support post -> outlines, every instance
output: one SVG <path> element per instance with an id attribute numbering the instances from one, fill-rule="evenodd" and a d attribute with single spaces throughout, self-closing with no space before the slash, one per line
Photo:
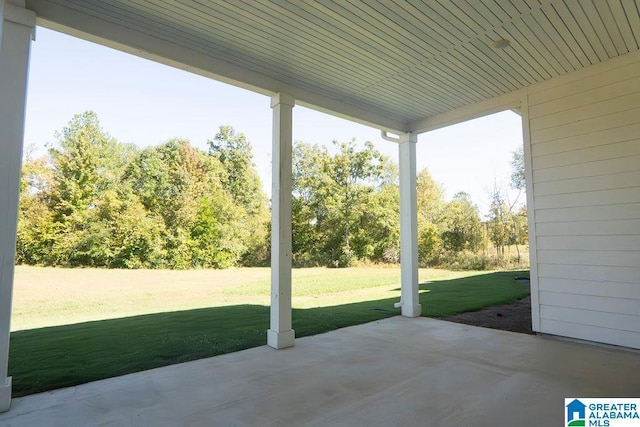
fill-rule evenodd
<path id="1" fill-rule="evenodd" d="M 395 306 L 400 306 L 402 315 L 406 317 L 419 317 L 421 313 L 421 306 L 419 302 L 418 281 L 418 256 L 417 233 L 417 208 L 416 151 L 417 135 L 408 133 L 400 135 L 399 142 L 399 165 L 400 187 L 400 224 L 401 268 L 401 302 Z"/>
<path id="2" fill-rule="evenodd" d="M 35 13 L 24 8 L 24 0 L 0 0 L 0 57 L 0 279 L 0 412 L 8 411 L 11 399 L 11 379 L 8 375 L 8 361 L 11 311 L 16 241 L 18 208 L 24 129 L 29 52 L 31 40 L 35 26 Z"/>
<path id="3" fill-rule="evenodd" d="M 273 113 L 272 187 L 272 218 L 271 241 L 271 295 L 270 328 L 267 332 L 267 344 L 276 349 L 280 349 L 293 346 L 295 335 L 292 325 L 292 279 L 292 261 L 291 257 L 292 247 L 292 213 L 291 209 L 292 199 L 292 111 L 296 101 L 290 96 L 281 93 L 272 97 L 271 106 Z"/>

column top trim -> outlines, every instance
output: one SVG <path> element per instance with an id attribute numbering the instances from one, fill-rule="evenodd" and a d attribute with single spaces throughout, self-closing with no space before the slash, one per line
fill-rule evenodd
<path id="1" fill-rule="evenodd" d="M 416 133 L 404 133 L 399 135 L 398 142 L 399 144 L 408 143 L 417 143 L 418 138 L 418 134 Z"/>
<path id="2" fill-rule="evenodd" d="M 271 97 L 271 108 L 273 108 L 280 104 L 288 105 L 292 107 L 295 106 L 295 99 L 291 96 L 287 94 L 283 93 L 277 93 Z"/>
<path id="3" fill-rule="evenodd" d="M 3 19 L 6 21 L 22 25 L 33 28 L 36 26 L 36 13 L 28 9 L 17 6 L 10 3 L 5 3 L 3 10 Z"/>

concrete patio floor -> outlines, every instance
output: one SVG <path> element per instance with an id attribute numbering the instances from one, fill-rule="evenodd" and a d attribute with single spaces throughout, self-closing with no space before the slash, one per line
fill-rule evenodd
<path id="1" fill-rule="evenodd" d="M 548 338 L 487 329 L 425 318 L 410 319 L 396 317 L 297 340 L 294 348 L 277 351 L 264 346 L 240 352 L 100 381 L 66 389 L 15 399 L 9 412 L 0 415 L 0 426 L 187 426 L 271 425 L 276 426 L 320 425 L 339 426 L 540 426 L 563 425 L 565 397 L 640 397 L 640 353 Z"/>

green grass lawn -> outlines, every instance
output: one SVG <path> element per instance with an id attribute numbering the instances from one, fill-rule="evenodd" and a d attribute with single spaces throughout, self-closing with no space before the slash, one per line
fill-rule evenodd
<path id="1" fill-rule="evenodd" d="M 268 269 L 237 269 L 220 271 L 172 272 L 38 269 L 21 267 L 17 269 L 14 320 L 19 326 L 11 335 L 9 374 L 13 376 L 13 396 L 20 396 L 167 365 L 236 351 L 265 344 L 269 318 L 269 292 Z M 399 300 L 399 269 L 355 268 L 346 270 L 302 269 L 294 271 L 293 326 L 298 337 L 317 334 L 343 327 L 365 323 L 400 314 L 392 305 Z M 529 290 L 512 279 L 524 272 L 455 272 L 439 270 L 420 270 L 420 298 L 423 316 L 439 317 L 512 302 L 527 295 Z"/>

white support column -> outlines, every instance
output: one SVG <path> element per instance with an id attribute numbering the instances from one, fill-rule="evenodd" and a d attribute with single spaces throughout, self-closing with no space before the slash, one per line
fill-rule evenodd
<path id="1" fill-rule="evenodd" d="M 11 395 L 11 377 L 8 377 L 8 360 L 11 310 L 14 270 L 17 219 L 24 127 L 29 51 L 35 25 L 35 13 L 24 8 L 24 0 L 0 0 L 0 76 L 0 412 L 8 411 L 10 405 Z"/>
<path id="2" fill-rule="evenodd" d="M 286 94 L 276 94 L 271 101 L 273 112 L 272 188 L 272 219 L 271 242 L 271 305 L 270 328 L 267 332 L 267 344 L 276 349 L 280 349 L 293 346 L 295 335 L 292 325 L 292 270 L 292 225 L 291 221 L 292 185 L 292 111 L 296 101 Z"/>
<path id="3" fill-rule="evenodd" d="M 399 140 L 399 164 L 400 186 L 400 222 L 401 256 L 401 302 L 395 306 L 400 306 L 402 315 L 406 317 L 419 317 L 421 313 L 421 306 L 419 302 L 418 283 L 418 256 L 417 233 L 417 205 L 416 152 L 417 134 L 402 134 Z"/>

